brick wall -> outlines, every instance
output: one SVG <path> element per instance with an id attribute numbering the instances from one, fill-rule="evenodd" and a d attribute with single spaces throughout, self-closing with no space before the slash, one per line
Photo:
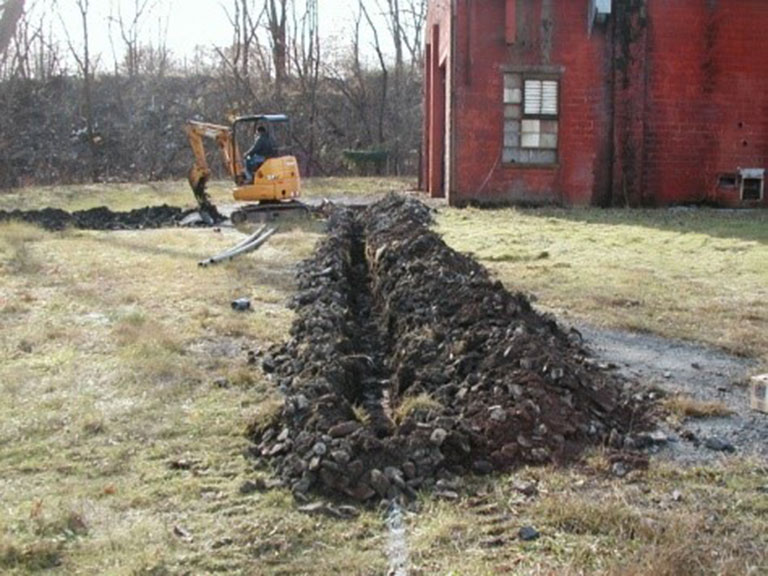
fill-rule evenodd
<path id="1" fill-rule="evenodd" d="M 610 115 L 605 111 L 610 104 L 610 84 L 605 82 L 610 63 L 610 52 L 605 31 L 596 30 L 591 38 L 587 35 L 586 13 L 587 0 L 510 0 L 514 14 L 514 44 L 507 44 L 509 19 L 505 0 L 488 2 L 459 0 L 456 37 L 455 71 L 456 75 L 454 117 L 456 134 L 453 141 L 456 148 L 454 188 L 451 192 L 451 202 L 460 203 L 477 198 L 489 202 L 522 201 L 586 204 L 606 195 L 610 187 Z M 557 160 L 544 166 L 504 161 L 504 71 L 526 74 L 544 74 L 560 80 L 560 103 Z"/>
<path id="2" fill-rule="evenodd" d="M 431 1 L 429 27 L 439 26 L 439 49 L 431 57 L 446 64 L 449 87 L 444 98 L 452 120 L 437 127 L 440 115 L 428 114 L 425 132 L 447 144 L 447 160 L 426 137 L 424 178 L 432 173 L 432 194 L 438 195 L 436 174 L 446 183 L 451 203 L 523 201 L 610 205 L 659 205 L 684 202 L 714 201 L 728 205 L 742 205 L 738 187 L 718 186 L 719 176 L 735 174 L 739 168 L 767 168 L 768 160 L 768 0 L 623 0 L 614 3 L 614 13 L 608 22 L 587 33 L 587 0 L 455 0 L 456 19 L 452 19 L 448 0 Z M 519 143 L 523 125 L 516 97 L 505 95 L 504 74 L 509 75 L 507 89 L 532 74 L 560 80 L 556 155 L 526 149 Z M 426 106 L 439 102 L 427 87 Z M 530 158 L 546 161 L 546 165 L 531 164 Z M 451 21 L 457 23 L 451 42 Z"/>
<path id="3" fill-rule="evenodd" d="M 644 176 L 646 197 L 660 204 L 706 200 L 714 200 L 724 204 L 738 204 L 740 199 L 737 188 L 717 190 L 718 175 L 744 168 L 768 166 L 768 2 L 761 0 L 649 0 L 647 64 L 648 70 Z"/>

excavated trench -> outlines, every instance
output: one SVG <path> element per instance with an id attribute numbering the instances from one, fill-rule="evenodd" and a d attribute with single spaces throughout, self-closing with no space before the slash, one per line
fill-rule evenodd
<path id="1" fill-rule="evenodd" d="M 355 221 L 350 232 L 349 275 L 350 289 L 349 293 L 350 341 L 354 347 L 353 353 L 347 357 L 349 391 L 345 398 L 351 405 L 361 407 L 365 413 L 363 419 L 368 421 L 377 437 L 390 436 L 394 429 L 394 425 L 391 409 L 390 376 L 385 361 L 388 351 L 388 346 L 380 329 L 379 320 L 376 316 L 373 295 L 371 291 L 372 277 L 365 253 L 366 243 L 365 232 L 360 222 Z"/>
<path id="2" fill-rule="evenodd" d="M 269 351 L 262 366 L 286 397 L 280 417 L 265 428 L 253 426 L 254 453 L 268 463 L 297 496 L 313 491 L 362 500 L 408 496 L 423 488 L 445 489 L 458 476 L 470 473 L 484 474 L 528 463 L 566 462 L 576 457 L 586 446 L 618 442 L 639 432 L 647 421 L 648 400 L 644 393 L 597 367 L 574 336 L 565 332 L 551 319 L 535 312 L 522 294 L 511 294 L 472 258 L 455 252 L 429 229 L 430 210 L 415 200 L 392 196 L 361 211 L 338 207 L 331 215 L 327 234 L 312 257 L 301 265 L 298 276 L 299 289 L 293 301 L 296 317 L 289 341 Z"/>

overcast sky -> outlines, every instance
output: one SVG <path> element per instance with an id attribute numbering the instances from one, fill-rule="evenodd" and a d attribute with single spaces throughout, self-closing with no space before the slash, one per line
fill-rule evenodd
<path id="1" fill-rule="evenodd" d="M 142 36 L 157 39 L 159 30 L 167 24 L 167 39 L 169 47 L 177 57 L 192 56 L 195 46 L 220 46 L 228 44 L 233 36 L 224 6 L 231 10 L 233 0 L 150 0 L 150 5 L 154 5 L 151 15 L 143 19 Z M 102 63 L 111 62 L 112 54 L 109 39 L 109 13 L 116 15 L 118 4 L 122 9 L 124 19 L 131 18 L 134 12 L 134 0 L 90 0 L 89 26 L 91 30 L 91 42 L 95 51 L 103 54 Z M 345 43 L 350 37 L 358 0 L 319 0 L 321 34 L 329 46 Z M 56 2 L 57 10 L 71 37 L 78 42 L 81 36 L 80 19 L 75 0 L 27 0 L 34 11 L 48 10 L 52 1 Z M 387 38 L 385 22 L 379 18 L 382 39 Z M 113 25 L 113 34 L 117 48 L 120 44 L 118 30 Z"/>

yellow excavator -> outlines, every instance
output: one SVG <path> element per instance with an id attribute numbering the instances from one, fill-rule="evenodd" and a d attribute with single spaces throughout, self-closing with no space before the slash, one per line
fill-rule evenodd
<path id="1" fill-rule="evenodd" d="M 232 213 L 230 217 L 233 224 L 239 224 L 251 218 L 258 219 L 271 218 L 283 212 L 294 210 L 308 211 L 307 206 L 298 201 L 301 186 L 298 162 L 294 156 L 280 154 L 274 142 L 273 133 L 275 127 L 288 122 L 287 116 L 282 114 L 265 114 L 236 117 L 230 126 L 221 125 L 189 120 L 184 128 L 195 157 L 195 164 L 189 169 L 188 178 L 198 204 L 201 217 L 213 223 L 225 220 L 211 200 L 205 189 L 211 173 L 206 157 L 204 142 L 206 138 L 214 140 L 228 173 L 234 182 L 233 196 L 236 201 L 247 202 Z M 250 135 L 265 139 L 271 143 L 264 155 L 252 153 L 241 156 L 238 140 Z M 259 148 L 255 143 L 251 150 Z M 264 153 L 264 149 L 258 149 L 258 153 Z"/>

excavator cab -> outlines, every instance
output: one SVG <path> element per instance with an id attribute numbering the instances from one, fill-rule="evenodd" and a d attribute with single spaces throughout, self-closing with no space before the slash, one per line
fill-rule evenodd
<path id="1" fill-rule="evenodd" d="M 278 148 L 275 154 L 265 159 L 263 163 L 253 171 L 252 181 L 246 177 L 245 158 L 238 158 L 239 162 L 235 175 L 235 183 L 234 198 L 239 201 L 250 202 L 275 202 L 291 200 L 300 197 L 300 179 L 298 165 L 295 156 L 278 153 L 280 146 L 287 140 L 286 135 L 288 123 L 287 115 L 280 114 L 271 114 L 269 115 L 255 115 L 239 117 L 234 120 L 232 130 L 233 154 L 240 150 L 247 150 L 258 135 L 257 128 L 262 125 Z"/>
<path id="2" fill-rule="evenodd" d="M 283 212 L 297 208 L 306 211 L 307 207 L 297 201 L 300 195 L 300 177 L 298 164 L 294 156 L 282 154 L 277 150 L 254 171 L 252 181 L 247 178 L 245 160 L 240 151 L 250 147 L 259 126 L 264 126 L 274 140 L 278 141 L 287 133 L 288 119 L 285 114 L 265 114 L 236 117 L 230 127 L 196 121 L 188 121 L 185 128 L 196 161 L 189 171 L 188 178 L 203 217 L 215 222 L 223 219 L 205 191 L 211 172 L 207 162 L 204 145 L 204 137 L 215 141 L 226 169 L 234 183 L 233 196 L 235 200 L 248 203 L 230 215 L 234 224 L 248 219 L 251 214 L 267 214 Z"/>

